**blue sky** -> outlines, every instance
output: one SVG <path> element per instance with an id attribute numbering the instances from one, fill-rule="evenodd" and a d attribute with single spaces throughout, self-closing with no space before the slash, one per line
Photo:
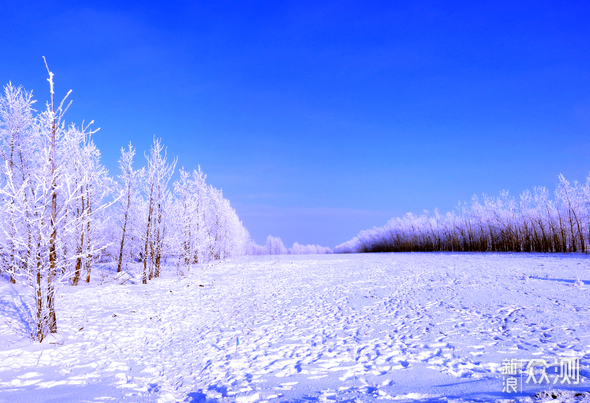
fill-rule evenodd
<path id="1" fill-rule="evenodd" d="M 590 9 L 586 2 L 441 2 L 433 1 L 389 2 L 334 1 L 260 2 L 173 2 L 95 2 L 5 1 L 0 14 L 0 83 L 23 84 L 43 103 L 49 96 L 42 56 L 46 56 L 55 75 L 57 96 L 72 88 L 73 105 L 67 116 L 69 121 L 94 120 L 101 129 L 94 139 L 102 152 L 104 165 L 115 175 L 119 149 L 130 141 L 141 151 L 149 149 L 153 134 L 163 139 L 171 156 L 179 155 L 179 165 L 193 170 L 199 163 L 213 186 L 222 189 L 256 242 L 263 243 L 268 233 L 282 238 L 285 243 L 317 243 L 332 247 L 351 238 L 361 230 L 383 225 L 390 217 L 437 207 L 445 212 L 477 193 L 497 194 L 504 188 L 515 194 L 539 184 L 553 188 L 560 172 L 571 180 L 585 180 L 590 166 Z"/>

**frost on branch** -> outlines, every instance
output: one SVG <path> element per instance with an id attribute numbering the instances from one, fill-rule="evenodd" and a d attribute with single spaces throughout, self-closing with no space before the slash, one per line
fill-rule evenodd
<path id="1" fill-rule="evenodd" d="M 173 186 L 169 184 L 177 162 L 168 163 L 165 148 L 157 138 L 146 158 L 146 167 L 139 169 L 133 167 L 135 150 L 131 144 L 122 153 L 119 165 L 121 173 L 115 181 L 100 163 L 100 152 L 91 139 L 95 131 L 86 126 L 65 125 L 63 117 L 70 104 L 64 106 L 65 98 L 58 106 L 54 102 L 54 76 L 48 68 L 51 100 L 41 112 L 34 111 L 32 93 L 8 83 L 0 100 L 0 257 L 0 273 L 10 280 L 30 287 L 34 303 L 30 311 L 32 338 L 41 342 L 47 334 L 59 331 L 55 303 L 60 286 L 90 283 L 97 263 L 110 264 L 119 272 L 138 262 L 142 268 L 141 276 L 144 283 L 160 276 L 168 261 L 173 261 L 179 271 L 190 270 L 192 265 L 244 254 L 250 241 L 249 234 L 220 190 L 206 184 L 204 175 L 200 168 L 190 174 L 182 170 L 180 178 Z"/>
<path id="2" fill-rule="evenodd" d="M 559 183 L 553 195 L 544 187 L 537 187 L 531 192 L 527 190 L 517 198 L 510 196 L 506 190 L 496 197 L 484 195 L 480 197 L 474 196 L 469 204 L 460 204 L 455 211 L 442 214 L 435 210 L 433 215 L 426 211 L 420 215 L 409 213 L 400 218 L 392 218 L 384 227 L 361 231 L 355 238 L 335 247 L 335 253 L 346 253 L 414 251 L 467 251 L 520 252 L 587 252 L 590 246 L 590 176 L 584 184 L 576 182 L 572 184 L 559 174 Z"/>

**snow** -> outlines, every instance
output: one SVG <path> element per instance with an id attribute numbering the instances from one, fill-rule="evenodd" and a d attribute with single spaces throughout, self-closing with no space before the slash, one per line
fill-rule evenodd
<path id="1" fill-rule="evenodd" d="M 587 360 L 590 356 L 590 260 L 586 255 L 462 253 L 402 253 L 386 254 L 248 256 L 193 268 L 180 279 L 170 266 L 167 275 L 146 285 L 134 284 L 134 272 L 103 283 L 61 288 L 56 300 L 59 333 L 37 344 L 27 339 L 29 308 L 33 303 L 30 291 L 3 280 L 0 284 L 0 401 L 138 401 L 248 402 L 271 401 L 511 401 L 589 401 Z M 557 399 L 544 391 L 552 389 L 549 385 L 525 386 L 523 393 L 503 394 L 500 368 L 504 359 L 560 358 L 574 356 L 580 358 L 582 380 L 579 385 L 555 385 Z"/>

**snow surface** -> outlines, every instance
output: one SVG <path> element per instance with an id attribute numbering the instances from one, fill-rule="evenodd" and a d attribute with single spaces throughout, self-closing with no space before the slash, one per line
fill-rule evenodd
<path id="1" fill-rule="evenodd" d="M 2 281 L 0 285 L 0 402 L 125 401 L 252 402 L 265 401 L 506 401 L 590 401 L 587 361 L 590 357 L 590 260 L 586 255 L 449 253 L 400 253 L 396 254 L 296 255 L 246 257 L 192 269 L 184 278 L 171 273 L 146 285 L 134 284 L 134 277 L 125 275 L 115 279 L 104 273 L 99 284 L 61 288 L 57 301 L 59 334 L 39 344 L 27 339 L 31 291 Z M 581 357 L 582 381 L 579 385 L 557 385 L 563 392 L 533 396 L 549 386 L 529 387 L 520 395 L 502 393 L 500 368 L 503 358 L 553 358 L 572 356 Z"/>

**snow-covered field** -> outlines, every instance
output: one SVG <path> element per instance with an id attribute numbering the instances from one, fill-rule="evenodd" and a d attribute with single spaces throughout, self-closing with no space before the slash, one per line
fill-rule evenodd
<path id="1" fill-rule="evenodd" d="M 502 393 L 501 363 L 506 359 L 558 358 L 574 356 L 581 359 L 581 382 L 577 385 L 550 385 L 573 391 L 589 391 L 590 327 L 590 259 L 585 255 L 402 253 L 396 254 L 266 256 L 246 257 L 194 269 L 182 279 L 173 274 L 146 284 L 108 284 L 61 288 L 57 301 L 59 336 L 37 344 L 26 339 L 29 293 L 4 281 L 0 284 L 0 401 L 18 402 L 53 401 L 190 401 L 194 402 L 321 401 L 487 401 L 514 398 L 518 401 L 531 401 L 535 392 L 551 388 L 547 385 L 526 386 L 518 395 Z M 570 392 L 570 401 L 584 400 Z"/>

